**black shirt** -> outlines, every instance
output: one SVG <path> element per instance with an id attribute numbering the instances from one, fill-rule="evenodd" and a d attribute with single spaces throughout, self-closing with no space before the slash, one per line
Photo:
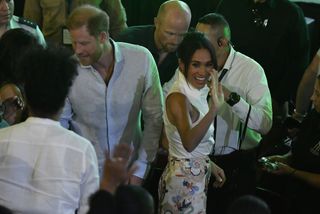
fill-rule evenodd
<path id="1" fill-rule="evenodd" d="M 264 68 L 271 93 L 272 98 L 281 103 L 295 98 L 296 90 L 305 69 L 309 63 L 309 38 L 303 12 L 297 5 L 287 0 L 269 0 L 262 4 L 252 4 L 253 0 L 222 0 L 220 4 L 217 8 L 217 12 L 223 15 L 229 23 L 231 31 L 231 37 L 234 45 L 237 50 L 249 56 L 257 61 Z"/>
<path id="2" fill-rule="evenodd" d="M 155 26 L 151 25 L 144 25 L 142 26 L 132 26 L 123 31 L 116 39 L 116 41 L 125 42 L 140 45 L 148 49 L 152 53 L 153 57 L 157 64 L 160 79 L 161 85 L 170 80 L 173 76 L 178 66 L 178 60 L 176 54 L 176 52 L 172 52 L 167 55 L 160 65 L 158 64 L 159 58 L 159 54 L 154 40 L 154 36 Z"/>
<path id="3" fill-rule="evenodd" d="M 308 115 L 301 125 L 300 131 L 297 136 L 297 140 L 293 143 L 292 148 L 292 155 L 293 167 L 302 170 L 315 173 L 320 173 L 320 114 L 316 110 L 312 110 Z"/>

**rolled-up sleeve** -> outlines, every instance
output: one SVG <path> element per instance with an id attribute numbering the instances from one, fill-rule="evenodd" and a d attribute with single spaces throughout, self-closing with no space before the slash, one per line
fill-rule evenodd
<path id="1" fill-rule="evenodd" d="M 248 127 L 256 131 L 261 134 L 265 134 L 271 129 L 272 123 L 272 106 L 271 95 L 268 86 L 267 80 L 262 69 L 262 68 L 256 72 L 250 72 L 250 80 L 247 86 L 247 92 L 246 97 L 241 97 L 240 102 L 233 106 L 232 110 L 240 119 L 244 123 L 246 119 L 249 109 L 250 104 L 251 106 L 251 110 L 248 122 Z"/>

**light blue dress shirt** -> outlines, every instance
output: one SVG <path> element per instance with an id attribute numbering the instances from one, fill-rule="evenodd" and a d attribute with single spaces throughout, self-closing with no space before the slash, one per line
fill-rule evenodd
<path id="1" fill-rule="evenodd" d="M 107 86 L 100 74 L 91 66 L 78 66 L 78 74 L 68 95 L 60 121 L 63 126 L 72 130 L 91 141 L 97 153 L 100 174 L 101 175 L 106 154 L 112 154 L 116 144 L 121 143 L 126 143 L 131 145 L 134 149 L 133 159 L 137 159 L 139 168 L 135 175 L 143 179 L 147 171 L 148 163 L 154 160 L 156 153 L 162 128 L 162 114 L 163 110 L 162 91 L 156 64 L 150 52 L 145 48 L 140 46 L 124 43 L 111 41 L 114 48 L 115 61 L 113 74 Z M 144 129 L 143 133 L 141 127 L 141 116 L 143 116 Z"/>

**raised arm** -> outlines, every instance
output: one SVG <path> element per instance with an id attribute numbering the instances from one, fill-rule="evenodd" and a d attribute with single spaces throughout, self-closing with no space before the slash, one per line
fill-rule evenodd
<path id="1" fill-rule="evenodd" d="M 168 118 L 173 125 L 177 128 L 183 144 L 184 148 L 189 152 L 191 152 L 197 147 L 209 128 L 213 121 L 217 111 L 223 102 L 223 95 L 221 86 L 217 80 L 217 73 L 215 70 L 211 75 L 210 94 L 211 92 L 210 107 L 208 112 L 195 127 L 191 127 L 191 121 L 190 112 L 197 112 L 197 110 L 191 105 L 186 96 L 180 93 L 174 93 L 170 94 L 167 98 L 165 107 L 167 111 Z"/>

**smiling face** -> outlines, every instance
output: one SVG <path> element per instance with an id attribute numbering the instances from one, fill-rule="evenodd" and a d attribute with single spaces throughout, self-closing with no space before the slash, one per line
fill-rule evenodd
<path id="1" fill-rule="evenodd" d="M 14 8 L 14 4 L 13 0 L 0 0 L 0 26 L 5 25 L 9 24 L 8 23 L 11 19 L 13 15 Z"/>
<path id="2" fill-rule="evenodd" d="M 201 49 L 197 49 L 194 53 L 192 57 L 189 65 L 186 72 L 185 67 L 186 69 L 186 67 L 184 63 L 180 60 L 179 61 L 179 66 L 180 70 L 184 72 L 187 80 L 194 88 L 201 89 L 206 85 L 210 76 L 210 72 L 212 71 L 213 67 L 211 56 L 208 50 L 203 48 Z"/>

